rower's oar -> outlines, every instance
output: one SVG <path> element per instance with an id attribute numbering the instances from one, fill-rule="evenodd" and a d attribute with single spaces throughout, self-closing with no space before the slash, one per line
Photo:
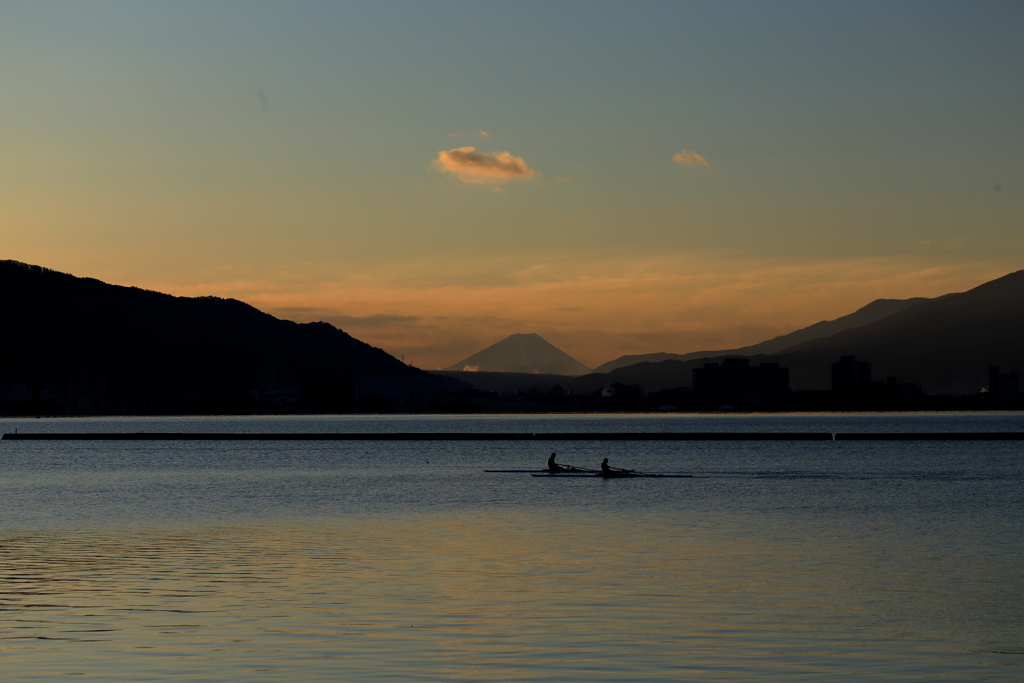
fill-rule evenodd
<path id="1" fill-rule="evenodd" d="M 609 469 L 627 474 L 645 475 L 650 473 L 645 473 L 634 470 L 627 469 L 614 467 L 609 466 Z"/>

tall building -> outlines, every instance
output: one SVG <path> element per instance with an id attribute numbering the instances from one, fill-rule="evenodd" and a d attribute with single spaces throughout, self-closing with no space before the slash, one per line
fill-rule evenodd
<path id="1" fill-rule="evenodd" d="M 864 361 L 857 361 L 855 356 L 841 356 L 839 361 L 831 365 L 831 387 L 833 392 L 840 392 L 872 385 L 871 374 L 871 363 Z"/>
<path id="2" fill-rule="evenodd" d="M 1019 398 L 1019 376 L 1017 372 L 1013 371 L 1006 373 L 1000 373 L 1000 366 L 989 366 L 989 376 L 988 395 L 992 400 L 1005 401 L 1012 401 Z"/>
<path id="3" fill-rule="evenodd" d="M 729 358 L 720 363 L 705 363 L 704 368 L 693 368 L 693 382 L 694 392 L 698 399 L 738 404 L 754 405 L 779 404 L 787 402 L 789 398 L 789 369 L 780 367 L 777 363 L 762 363 L 756 367 L 751 367 L 747 358 Z"/>

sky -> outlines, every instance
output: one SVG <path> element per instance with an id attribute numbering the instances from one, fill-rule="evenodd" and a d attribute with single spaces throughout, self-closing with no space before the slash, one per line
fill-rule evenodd
<path id="1" fill-rule="evenodd" d="M 449 366 L 512 333 L 537 333 L 591 367 L 626 354 L 731 349 L 844 315 L 878 298 L 932 296 L 966 290 L 1024 265 L 1024 2 L 258 2 L 0 2 L 0 256 L 110 282 L 189 296 L 229 296 L 296 322 L 323 320 L 424 370 Z"/>

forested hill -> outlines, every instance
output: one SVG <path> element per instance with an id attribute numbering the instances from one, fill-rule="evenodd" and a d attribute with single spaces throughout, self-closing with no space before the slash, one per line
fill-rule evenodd
<path id="1" fill-rule="evenodd" d="M 831 320 L 818 322 L 804 328 L 752 345 L 727 350 L 690 352 L 685 354 L 663 353 L 654 353 L 623 356 L 595 368 L 594 373 L 608 373 L 620 368 L 640 363 L 657 363 L 667 360 L 688 361 L 714 357 L 772 355 L 807 341 L 824 338 L 843 331 L 867 325 L 930 300 L 925 298 L 901 299 L 878 299 L 850 314 Z"/>
<path id="2" fill-rule="evenodd" d="M 453 383 L 412 367 L 324 322 L 301 324 L 276 318 L 240 301 L 215 297 L 180 297 L 78 277 L 14 261 L 0 261 L 0 299 L 4 320 L 0 361 L 0 383 L 48 383 L 58 388 L 82 372 L 104 376 L 108 395 L 115 399 L 142 403 L 211 392 L 228 393 L 298 386 L 304 376 L 352 375 L 356 393 L 394 394 L 401 385 L 434 388 Z"/>
<path id="3" fill-rule="evenodd" d="M 823 390 L 831 387 L 831 365 L 845 355 L 853 355 L 872 364 L 874 380 L 884 380 L 889 376 L 920 385 L 930 394 L 975 394 L 988 383 L 988 367 L 997 365 L 1004 371 L 1024 371 L 1024 271 L 1017 271 L 964 292 L 922 301 L 867 324 L 795 345 L 772 354 L 747 356 L 754 365 L 764 362 L 776 362 L 790 370 L 790 387 L 799 390 Z M 643 386 L 648 391 L 678 386 L 691 387 L 692 370 L 708 362 L 721 362 L 727 355 L 723 354 L 699 359 L 638 363 L 605 373 L 594 373 L 580 378 L 567 386 L 580 393 L 616 382 Z"/>
<path id="4" fill-rule="evenodd" d="M 974 393 L 987 383 L 989 365 L 1020 372 L 1024 367 L 1024 271 L 1017 271 L 978 286 L 968 291 L 927 301 L 869 324 L 785 349 L 777 355 L 779 362 L 794 367 L 791 377 L 794 386 L 826 384 L 829 365 L 841 355 L 854 355 L 873 364 L 875 376 L 897 375 L 906 381 L 917 382 L 931 393 Z"/>

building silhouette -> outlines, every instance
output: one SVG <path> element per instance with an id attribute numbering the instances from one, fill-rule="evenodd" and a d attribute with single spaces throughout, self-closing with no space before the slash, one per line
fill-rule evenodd
<path id="1" fill-rule="evenodd" d="M 1000 366 L 989 366 L 989 374 L 988 393 L 990 400 L 997 401 L 1016 401 L 1019 397 L 1019 376 L 1016 371 L 1012 371 L 1005 373 L 1000 373 Z"/>
<path id="2" fill-rule="evenodd" d="M 699 400 L 727 403 L 737 405 L 776 405 L 786 403 L 789 398 L 789 369 L 780 367 L 778 363 L 768 362 L 752 367 L 747 358 L 727 358 L 721 363 L 705 363 L 704 368 L 693 368 L 693 385 L 694 393 Z"/>
<path id="3" fill-rule="evenodd" d="M 885 388 L 885 397 L 888 402 L 898 401 L 916 401 L 921 399 L 923 395 L 922 388 L 918 384 L 903 382 L 899 382 L 895 376 L 889 376 L 886 381 Z"/>
<path id="4" fill-rule="evenodd" d="M 864 361 L 857 361 L 855 355 L 841 356 L 839 361 L 831 365 L 831 387 L 833 392 L 839 392 L 866 387 L 872 385 L 871 372 L 871 363 Z"/>
<path id="5" fill-rule="evenodd" d="M 102 412 L 107 401 L 107 378 L 103 375 L 89 372 L 82 369 L 68 381 L 68 397 L 70 410 L 74 413 L 97 413 Z"/>

